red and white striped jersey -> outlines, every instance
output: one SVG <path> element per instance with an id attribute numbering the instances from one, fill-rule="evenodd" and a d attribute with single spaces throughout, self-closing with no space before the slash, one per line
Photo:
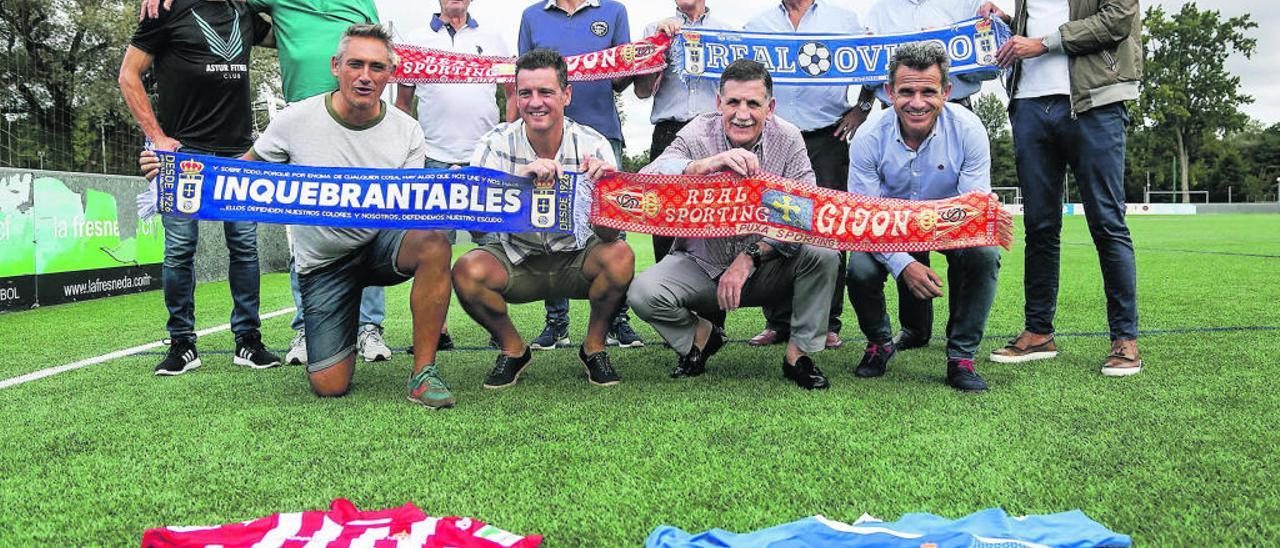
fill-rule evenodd
<path id="1" fill-rule="evenodd" d="M 347 499 L 335 499 L 328 511 L 311 511 L 292 513 L 279 513 L 252 521 L 216 526 L 176 526 L 151 529 L 145 532 L 142 539 L 142 548 L 193 547 L 197 546 L 246 547 L 359 547 L 492 548 L 531 548 L 539 546 L 542 540 L 540 535 L 523 536 L 500 529 L 475 519 L 462 517 L 429 517 L 410 502 L 396 508 L 373 511 L 360 511 Z"/>

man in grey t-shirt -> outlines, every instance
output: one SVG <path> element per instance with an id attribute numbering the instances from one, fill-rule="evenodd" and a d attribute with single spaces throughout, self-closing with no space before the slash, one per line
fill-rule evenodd
<path id="1" fill-rule="evenodd" d="M 339 396 L 347 393 L 354 370 L 356 326 L 363 287 L 396 285 L 413 278 L 410 306 L 413 313 L 414 369 L 408 384 L 409 400 L 434 408 L 450 407 L 456 402 L 434 365 L 436 345 L 449 303 L 451 287 L 450 271 L 451 249 L 442 232 L 294 226 L 294 253 L 306 323 L 309 382 L 319 396 Z M 354 25 L 346 31 L 330 64 L 340 89 L 293 104 L 273 120 L 243 159 L 316 166 L 385 168 L 422 167 L 424 139 L 417 121 L 379 100 L 394 68 L 391 36 L 378 25 Z"/>

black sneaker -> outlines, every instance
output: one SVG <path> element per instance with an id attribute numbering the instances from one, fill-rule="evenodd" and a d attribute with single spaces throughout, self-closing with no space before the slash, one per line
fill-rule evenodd
<path id="1" fill-rule="evenodd" d="M 903 330 L 893 337 L 892 343 L 895 350 L 908 350 L 927 347 L 929 342 L 928 338 L 922 338 L 912 334 L 905 330 Z"/>
<path id="2" fill-rule="evenodd" d="M 201 363 L 194 342 L 183 339 L 179 339 L 171 342 L 168 354 L 154 369 L 154 374 L 158 376 L 176 376 L 199 367 Z"/>
<path id="3" fill-rule="evenodd" d="M 502 348 L 497 338 L 491 335 L 491 336 L 488 342 L 488 347 L 492 349 L 499 350 Z"/>
<path id="4" fill-rule="evenodd" d="M 613 324 L 613 325 L 607 333 L 606 343 L 609 345 L 616 345 L 622 348 L 636 348 L 645 346 L 643 339 L 636 333 L 630 325 L 628 321 L 624 320 Z"/>
<path id="5" fill-rule="evenodd" d="M 870 378 L 882 376 L 886 371 L 888 363 L 897 350 L 894 344 L 890 343 L 878 344 L 869 342 L 864 351 L 864 355 L 854 372 L 857 377 L 866 378 Z"/>
<path id="6" fill-rule="evenodd" d="M 542 333 L 532 341 L 529 346 L 535 350 L 549 350 L 561 347 L 566 347 L 571 345 L 571 341 L 569 337 L 567 325 L 554 325 L 549 323 L 544 326 Z"/>
<path id="7" fill-rule="evenodd" d="M 682 378 L 699 376 L 703 374 L 709 358 L 715 354 L 723 347 L 725 340 L 723 331 L 720 327 L 713 324 L 712 331 L 704 349 L 700 349 L 694 346 L 688 354 L 680 357 L 680 361 L 670 374 L 671 378 Z"/>
<path id="8" fill-rule="evenodd" d="M 455 344 L 448 332 L 442 332 L 437 343 L 437 351 L 453 350 L 455 348 Z M 413 355 L 415 347 L 414 345 L 410 345 L 406 350 L 407 355 Z"/>
<path id="9" fill-rule="evenodd" d="M 705 371 L 705 363 L 702 359 L 701 351 L 694 345 L 689 352 L 683 355 L 680 355 L 677 364 L 670 374 L 670 378 L 676 379 L 694 377 L 702 375 Z"/>
<path id="10" fill-rule="evenodd" d="M 783 376 L 793 381 L 799 386 L 807 390 L 818 389 L 825 389 L 829 387 L 829 383 L 823 372 L 814 363 L 810 357 L 806 356 L 801 356 L 794 365 L 787 363 L 784 356 L 783 369 Z"/>
<path id="11" fill-rule="evenodd" d="M 531 361 L 531 350 L 528 347 L 521 357 L 512 357 L 500 352 L 493 368 L 486 377 L 483 386 L 488 389 L 499 389 L 514 385 L 518 380 L 520 373 Z"/>
<path id="12" fill-rule="evenodd" d="M 279 357 L 267 350 L 261 341 L 261 334 L 257 331 L 252 331 L 237 337 L 237 343 L 233 363 L 255 369 L 264 369 L 280 365 L 281 361 Z"/>
<path id="13" fill-rule="evenodd" d="M 453 350 L 455 348 L 455 344 L 449 333 L 447 331 L 441 333 L 437 345 L 437 351 Z"/>
<path id="14" fill-rule="evenodd" d="M 607 352 L 603 351 L 587 356 L 583 347 L 580 347 L 579 358 L 582 361 L 590 383 L 599 386 L 612 386 L 620 383 L 620 378 L 612 366 Z"/>
<path id="15" fill-rule="evenodd" d="M 953 388 L 966 392 L 985 392 L 988 388 L 986 382 L 976 373 L 972 359 L 948 359 L 947 368 L 946 383 Z"/>

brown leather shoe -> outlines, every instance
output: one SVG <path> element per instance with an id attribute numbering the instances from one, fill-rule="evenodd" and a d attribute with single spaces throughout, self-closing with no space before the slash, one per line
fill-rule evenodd
<path id="1" fill-rule="evenodd" d="M 788 336 L 770 328 L 766 328 L 760 333 L 748 341 L 749 346 L 765 346 L 783 343 L 788 340 Z"/>
<path id="2" fill-rule="evenodd" d="M 1101 369 L 1101 373 L 1106 376 L 1129 376 L 1139 373 L 1142 367 L 1142 363 L 1138 349 L 1136 340 L 1129 339 L 1113 340 L 1110 354 L 1105 361 Z"/>
<path id="3" fill-rule="evenodd" d="M 825 349 L 831 349 L 840 348 L 845 342 L 840 338 L 839 334 L 833 331 L 829 331 L 826 336 L 825 341 Z"/>
<path id="4" fill-rule="evenodd" d="M 1019 363 L 1056 357 L 1058 353 L 1052 334 L 1045 335 L 1037 334 L 1028 331 L 1024 331 L 1000 349 L 993 351 L 989 357 L 990 361 L 998 363 Z"/>

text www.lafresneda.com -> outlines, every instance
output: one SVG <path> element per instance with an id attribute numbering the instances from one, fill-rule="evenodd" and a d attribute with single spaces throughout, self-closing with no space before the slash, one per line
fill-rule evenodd
<path id="1" fill-rule="evenodd" d="M 140 276 L 115 279 L 96 279 L 83 282 L 64 285 L 64 296 L 72 297 L 141 288 L 149 287 L 154 279 L 148 273 Z"/>

